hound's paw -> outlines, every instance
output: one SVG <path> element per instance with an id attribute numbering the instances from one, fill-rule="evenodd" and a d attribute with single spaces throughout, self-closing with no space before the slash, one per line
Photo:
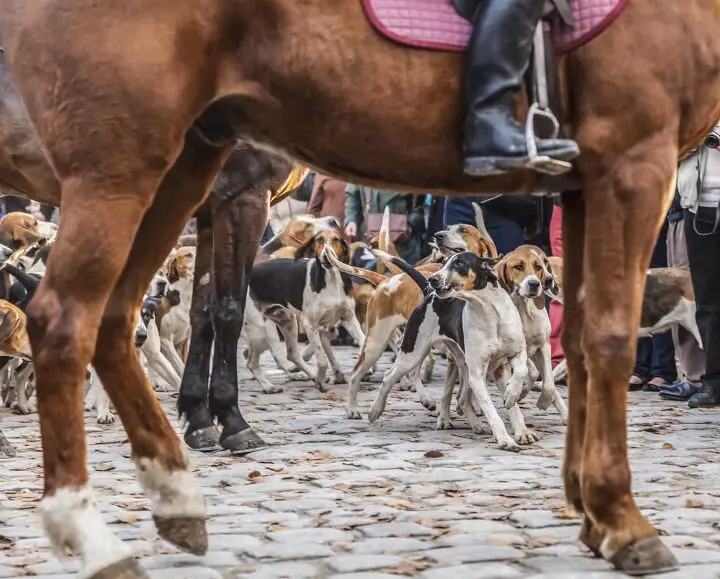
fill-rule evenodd
<path id="1" fill-rule="evenodd" d="M 552 404 L 554 397 L 554 391 L 547 391 L 543 390 L 540 395 L 538 399 L 537 404 L 538 408 L 542 410 L 547 410 Z"/>
<path id="2" fill-rule="evenodd" d="M 402 379 L 401 379 L 397 386 L 397 390 L 402 391 L 409 391 L 414 390 L 414 386 L 413 385 L 410 381 L 405 378 L 404 378 Z"/>
<path id="3" fill-rule="evenodd" d="M 430 411 L 435 411 L 436 409 L 436 403 L 434 399 L 428 396 L 420 400 L 420 402 L 424 407 Z"/>
<path id="4" fill-rule="evenodd" d="M 11 404 L 11 409 L 17 414 L 24 415 L 28 415 L 36 412 L 35 406 L 28 404 L 24 406 L 19 405 L 16 401 Z"/>
<path id="5" fill-rule="evenodd" d="M 505 439 L 498 441 L 498 447 L 502 450 L 512 452 L 520 452 L 520 447 L 513 439 L 508 436 L 507 439 Z"/>
<path id="6" fill-rule="evenodd" d="M 369 424 L 373 424 L 380 418 L 384 411 L 384 408 L 377 406 L 374 403 L 368 415 Z"/>
<path id="7" fill-rule="evenodd" d="M 317 388 L 319 392 L 324 393 L 328 391 L 328 379 L 326 378 L 319 379 L 315 378 L 314 383 L 315 387 Z"/>
<path id="8" fill-rule="evenodd" d="M 343 384 L 347 384 L 348 382 L 346 376 L 341 372 L 334 372 L 333 376 L 332 377 L 332 383 L 335 385 Z"/>
<path id="9" fill-rule="evenodd" d="M 109 412 L 105 413 L 98 413 L 97 418 L 97 424 L 107 425 L 115 423 L 115 417 L 113 413 Z"/>
<path id="10" fill-rule="evenodd" d="M 536 433 L 528 429 L 525 431 L 515 435 L 515 439 L 518 444 L 523 445 L 529 445 L 537 442 L 540 438 Z"/>
<path id="11" fill-rule="evenodd" d="M 487 426 L 478 424 L 475 424 L 471 426 L 472 430 L 475 434 L 482 435 L 487 435 L 492 434 L 492 433 L 491 429 Z"/>
<path id="12" fill-rule="evenodd" d="M 448 430 L 453 429 L 453 425 L 452 422 L 448 416 L 448 418 L 444 418 L 439 416 L 437 420 L 437 430 Z"/>
<path id="13" fill-rule="evenodd" d="M 167 382 L 162 381 L 158 381 L 154 386 L 154 390 L 157 392 L 172 392 L 176 390 L 170 386 Z"/>
<path id="14" fill-rule="evenodd" d="M 346 415 L 348 419 L 358 420 L 362 418 L 361 414 L 358 408 L 356 407 L 347 407 L 346 410 Z"/>
<path id="15" fill-rule="evenodd" d="M 271 386 L 266 386 L 262 388 L 263 393 L 266 394 L 277 394 L 283 392 L 283 388 L 281 386 L 275 385 L 269 385 Z"/>

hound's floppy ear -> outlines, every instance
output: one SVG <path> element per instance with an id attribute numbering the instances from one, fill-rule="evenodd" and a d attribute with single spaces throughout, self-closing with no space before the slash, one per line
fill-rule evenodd
<path id="1" fill-rule="evenodd" d="M 172 257 L 167 264 L 167 279 L 170 284 L 177 282 L 180 278 L 179 273 L 177 267 L 177 257 Z"/>
<path id="2" fill-rule="evenodd" d="M 310 239 L 296 249 L 295 254 L 295 260 L 306 258 L 310 258 L 314 257 L 313 250 L 314 242 L 315 240 L 313 236 Z"/>
<path id="3" fill-rule="evenodd" d="M 341 248 L 341 252 L 338 256 L 338 259 L 344 263 L 350 263 L 350 253 L 349 246 L 345 239 L 341 239 L 340 242 Z"/>
<path id="4" fill-rule="evenodd" d="M 510 276 L 510 270 L 509 263 L 504 260 L 499 260 L 497 264 L 496 269 L 498 276 L 499 281 L 503 288 L 511 292 L 513 288 L 512 283 Z"/>

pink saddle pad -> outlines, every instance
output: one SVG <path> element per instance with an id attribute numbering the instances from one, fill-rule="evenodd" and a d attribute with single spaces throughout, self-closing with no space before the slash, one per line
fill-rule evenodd
<path id="1" fill-rule="evenodd" d="M 369 20 L 378 31 L 390 40 L 406 45 L 444 51 L 465 51 L 471 32 L 471 25 L 455 11 L 449 0 L 362 0 Z M 562 53 L 572 50 L 591 40 L 611 24 L 627 4 L 627 0 L 569 0 L 575 19 L 575 25 L 570 27 L 559 21 L 552 22 L 553 38 L 557 52 Z"/>

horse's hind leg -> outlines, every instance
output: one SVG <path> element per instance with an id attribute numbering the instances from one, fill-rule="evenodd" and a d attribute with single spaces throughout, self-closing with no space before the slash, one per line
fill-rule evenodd
<path id="1" fill-rule="evenodd" d="M 268 204 L 267 187 L 260 185 L 240 191 L 231 201 L 223 201 L 213 192 L 212 204 L 213 208 L 214 280 L 216 295 L 216 305 L 213 315 L 215 342 L 209 400 L 209 408 L 222 426 L 222 432 L 219 442 L 224 449 L 240 454 L 264 448 L 268 445 L 249 425 L 241 413 L 238 400 L 237 356 L 238 344 L 243 324 L 249 278 L 267 220 Z"/>
<path id="2" fill-rule="evenodd" d="M 203 198 L 224 160 L 225 150 L 208 145 L 190 130 L 181 155 L 164 178 L 153 203 L 145 215 L 120 278 L 109 300 L 102 320 L 93 363 L 128 433 L 141 486 L 150 500 L 153 517 L 160 536 L 182 549 L 197 554 L 207 551 L 207 537 L 205 529 L 205 509 L 202 494 L 190 471 L 188 461 L 179 441 L 145 378 L 134 348 L 135 313 L 149 282 L 164 258 L 168 254 L 186 222 Z"/>
<path id="3" fill-rule="evenodd" d="M 211 315 L 211 309 L 213 297 L 213 283 L 211 274 L 213 245 L 213 236 L 210 203 L 207 199 L 196 213 L 197 235 L 197 246 L 190 317 L 191 321 L 191 336 L 187 362 L 181 383 L 178 404 L 179 416 L 185 416 L 188 422 L 184 437 L 185 442 L 192 450 L 207 451 L 218 449 L 219 431 L 215 425 L 209 409 L 208 398 L 211 354 L 214 336 Z"/>
<path id="4" fill-rule="evenodd" d="M 582 506 L 592 525 L 586 524 L 585 531 L 599 540 L 599 552 L 620 570 L 634 574 L 646 574 L 674 567 L 678 563 L 658 537 L 656 529 L 642 516 L 633 499 L 627 449 L 627 384 L 632 371 L 642 303 L 644 280 L 653 247 L 674 190 L 677 157 L 677 128 L 670 127 L 644 138 L 623 154 L 606 156 L 605 142 L 599 156 L 603 163 L 602 168 L 589 163 L 584 172 L 584 189 L 586 206 L 584 275 L 583 282 L 585 317 L 581 340 L 588 374 L 585 432 L 580 473 L 580 487 Z M 571 386 L 571 402 L 577 411 L 576 388 Z"/>

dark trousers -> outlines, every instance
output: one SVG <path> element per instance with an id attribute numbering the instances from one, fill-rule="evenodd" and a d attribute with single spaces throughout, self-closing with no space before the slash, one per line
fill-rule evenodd
<path id="1" fill-rule="evenodd" d="M 703 382 L 720 384 L 720 230 L 707 235 L 700 234 L 712 232 L 715 216 L 715 209 L 699 208 L 696 222 L 692 213 L 685 211 L 685 232 L 690 269 L 697 307 L 696 319 L 704 345 L 706 360 L 705 373 L 702 378 Z"/>
<path id="2" fill-rule="evenodd" d="M 677 378 L 677 372 L 674 345 L 671 332 L 664 332 L 653 336 L 639 339 L 637 347 L 637 359 L 634 374 L 646 380 L 650 380 L 654 378 L 660 378 L 669 383 L 674 382 Z M 651 257 L 650 267 L 667 267 L 667 221 L 663 226 Z"/>
<path id="3" fill-rule="evenodd" d="M 521 225 L 507 218 L 497 215 L 479 203 L 487 197 L 464 197 L 460 198 L 450 197 L 445 200 L 444 222 L 445 226 L 457 224 L 467 224 L 475 226 L 476 222 L 474 210 L 472 205 L 473 201 L 480 204 L 483 209 L 483 214 L 486 227 L 497 248 L 499 254 L 505 254 L 510 252 L 525 243 L 524 231 Z"/>

